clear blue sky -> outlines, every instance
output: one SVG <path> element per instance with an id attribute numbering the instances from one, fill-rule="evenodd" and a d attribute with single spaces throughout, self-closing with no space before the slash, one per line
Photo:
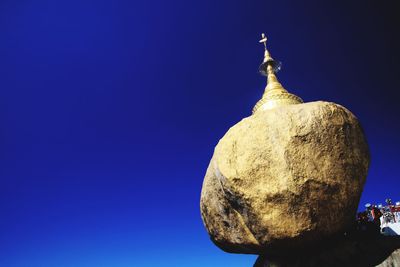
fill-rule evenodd
<path id="1" fill-rule="evenodd" d="M 399 103 L 400 21 L 395 0 L 373 1 L 225 1 L 149 0 L 145 1 L 111 0 L 1 0 L 0 12 L 0 267 L 123 267 L 127 266 L 158 267 L 251 266 L 256 256 L 226 254 L 214 246 L 209 240 L 200 218 L 199 201 L 203 177 L 214 147 L 229 127 L 250 114 L 253 106 L 261 96 L 266 81 L 256 73 L 264 51 L 258 42 L 261 32 L 267 32 L 271 54 L 284 63 L 279 77 L 284 86 L 307 101 L 324 100 L 336 102 L 349 108 L 362 122 L 371 149 L 372 163 L 361 203 L 382 201 L 387 197 L 399 200 Z"/>

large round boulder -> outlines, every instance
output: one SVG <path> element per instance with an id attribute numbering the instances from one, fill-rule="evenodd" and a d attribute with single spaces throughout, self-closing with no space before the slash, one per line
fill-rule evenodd
<path id="1" fill-rule="evenodd" d="M 291 247 L 295 248 L 333 235 L 345 230 L 354 220 L 357 207 L 366 177 L 369 164 L 369 156 L 368 147 L 361 127 L 355 116 L 342 106 L 332 103 L 319 101 L 309 103 L 283 106 L 268 110 L 259 111 L 232 127 L 219 142 L 215 149 L 204 180 L 201 196 L 201 214 L 207 230 L 214 243 L 227 252 L 261 254 L 268 250 Z"/>

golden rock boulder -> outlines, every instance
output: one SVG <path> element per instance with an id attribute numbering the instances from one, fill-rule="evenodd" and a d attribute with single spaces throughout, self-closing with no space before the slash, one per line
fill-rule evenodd
<path id="1" fill-rule="evenodd" d="M 354 220 L 359 200 L 366 177 L 369 163 L 368 147 L 361 128 L 355 116 L 342 106 L 327 102 L 312 102 L 303 104 L 290 105 L 259 111 L 232 127 L 219 142 L 216 148 L 205 177 L 201 197 L 201 212 L 204 223 L 213 241 L 222 249 L 229 252 L 258 254 L 268 248 L 304 245 L 345 230 Z"/>
<path id="2" fill-rule="evenodd" d="M 287 92 L 278 81 L 275 75 L 277 65 L 266 49 L 264 61 L 260 68 L 262 73 L 268 76 L 268 83 L 263 98 L 256 104 L 253 115 L 244 119 L 232 127 L 219 142 L 216 147 L 204 179 L 200 204 L 202 218 L 210 237 L 215 244 L 227 252 L 261 254 L 267 251 L 300 247 L 344 231 L 354 221 L 357 207 L 366 178 L 369 162 L 368 146 L 357 118 L 345 108 L 334 103 L 320 101 L 305 103 L 298 97 Z"/>

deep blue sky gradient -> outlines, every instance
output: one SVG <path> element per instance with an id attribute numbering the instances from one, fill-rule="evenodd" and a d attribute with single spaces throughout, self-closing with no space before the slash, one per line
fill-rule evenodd
<path id="1" fill-rule="evenodd" d="M 266 80 L 256 73 L 264 52 L 258 42 L 261 31 L 267 33 L 271 55 L 284 63 L 279 77 L 284 86 L 307 101 L 324 100 L 336 102 L 350 109 L 361 120 L 371 149 L 372 163 L 361 203 L 383 201 L 387 196 L 399 201 L 399 142 L 400 26 L 399 9 L 395 0 L 373 1 L 199 1 L 57 0 L 1 0 L 0 8 L 0 267 L 56 267 L 116 266 L 161 267 L 251 266 L 256 256 L 226 254 L 214 246 L 209 240 L 200 218 L 199 201 L 203 177 L 214 147 L 229 127 L 250 114 L 252 108 L 263 92 Z"/>

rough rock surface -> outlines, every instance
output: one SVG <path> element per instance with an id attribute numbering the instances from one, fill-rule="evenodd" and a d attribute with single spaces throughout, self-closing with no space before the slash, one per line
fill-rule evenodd
<path id="1" fill-rule="evenodd" d="M 353 222 L 356 210 L 366 177 L 369 163 L 368 147 L 361 128 L 355 116 L 342 106 L 333 103 L 317 101 L 303 104 L 289 105 L 258 112 L 234 125 L 217 144 L 204 180 L 200 203 L 202 218 L 213 242 L 227 252 L 260 254 L 267 250 L 272 251 L 290 247 L 299 247 L 342 231 Z"/>
<path id="2" fill-rule="evenodd" d="M 398 250 L 393 251 L 388 258 L 386 258 L 383 262 L 376 266 L 379 267 L 400 267 L 400 249 L 396 249 Z"/>

